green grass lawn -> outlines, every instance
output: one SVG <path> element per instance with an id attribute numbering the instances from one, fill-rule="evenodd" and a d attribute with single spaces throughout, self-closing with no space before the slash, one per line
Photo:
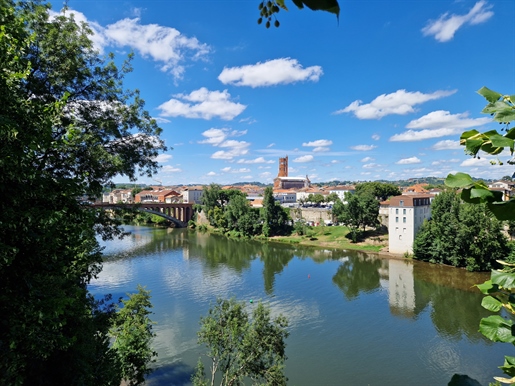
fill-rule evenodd
<path id="1" fill-rule="evenodd" d="M 350 228 L 342 226 L 319 226 L 317 227 L 312 227 L 307 230 L 306 235 L 301 235 L 293 234 L 290 236 L 273 237 L 269 240 L 287 243 L 326 247 L 330 247 L 344 249 L 350 249 L 377 252 L 388 245 L 388 236 L 387 232 L 383 231 L 367 230 L 361 240 L 355 244 L 347 237 Z"/>

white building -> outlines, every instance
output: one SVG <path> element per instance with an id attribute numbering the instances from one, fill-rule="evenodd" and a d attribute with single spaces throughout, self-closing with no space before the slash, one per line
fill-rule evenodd
<path id="1" fill-rule="evenodd" d="M 203 189 L 198 187 L 196 188 L 187 188 L 182 191 L 183 201 L 183 203 L 191 203 L 200 204 L 201 202 L 201 198 L 203 193 Z"/>
<path id="2" fill-rule="evenodd" d="M 273 196 L 275 200 L 279 201 L 280 204 L 293 203 L 297 202 L 297 194 L 295 191 L 283 190 L 274 190 L 273 192 Z"/>
<path id="3" fill-rule="evenodd" d="M 132 203 L 133 201 L 132 189 L 116 189 L 108 193 L 104 193 L 102 198 L 102 202 L 105 203 L 115 204 L 118 203 Z"/>
<path id="4" fill-rule="evenodd" d="M 337 194 L 340 200 L 345 204 L 347 203 L 345 199 L 345 194 L 348 193 L 354 194 L 355 192 L 355 187 L 353 186 L 338 186 L 334 187 L 330 187 L 329 194 L 333 193 Z"/>
<path id="5" fill-rule="evenodd" d="M 420 195 L 403 195 L 392 197 L 390 200 L 388 225 L 389 235 L 389 252 L 402 254 L 406 252 L 413 253 L 413 243 L 416 235 L 425 220 L 431 218 L 431 203 L 433 196 L 428 194 Z"/>

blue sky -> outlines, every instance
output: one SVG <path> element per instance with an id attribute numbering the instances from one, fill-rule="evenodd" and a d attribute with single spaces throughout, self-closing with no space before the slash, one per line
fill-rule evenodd
<path id="1" fill-rule="evenodd" d="M 170 150 L 158 158 L 163 168 L 154 179 L 166 185 L 222 183 L 253 181 L 270 183 L 277 174 L 279 157 L 289 156 L 289 176 L 308 176 L 314 182 L 337 180 L 367 181 L 380 179 L 393 180 L 430 176 L 443 177 L 462 170 L 478 178 L 498 178 L 515 172 L 514 166 L 492 166 L 488 156 L 475 159 L 466 156 L 457 142 L 462 131 L 472 129 L 483 131 L 499 127 L 480 112 L 486 103 L 475 91 L 484 86 L 504 94 L 515 94 L 515 0 L 487 1 L 340 1 L 341 12 L 339 24 L 333 14 L 297 9 L 291 1 L 286 0 L 289 11 L 279 11 L 280 28 L 257 25 L 259 0 L 209 0 L 121 1 L 69 0 L 69 6 L 79 20 L 87 20 L 96 34 L 92 38 L 101 53 L 115 52 L 120 60 L 134 51 L 133 72 L 126 77 L 126 87 L 139 89 L 149 111 L 163 129 L 162 136 Z M 512 157 L 502 153 L 498 159 L 505 161 Z M 142 178 L 137 182 L 156 183 L 150 179 Z"/>

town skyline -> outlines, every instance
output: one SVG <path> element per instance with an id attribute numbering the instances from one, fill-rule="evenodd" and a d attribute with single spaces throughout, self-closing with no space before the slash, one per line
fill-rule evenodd
<path id="1" fill-rule="evenodd" d="M 175 185 L 219 183 L 225 185 L 239 181 L 258 181 L 269 185 L 277 175 L 278 158 L 289 156 L 289 176 L 308 176 L 313 183 L 335 180 L 348 181 L 397 180 L 431 175 L 444 178 L 450 173 L 465 172 L 477 178 L 498 179 L 515 171 L 506 161 L 512 157 L 508 153 L 497 156 L 505 165 L 490 165 L 497 158 L 485 155 L 475 159 L 466 155 L 457 140 L 463 131 L 473 129 L 484 131 L 500 128 L 482 110 L 487 102 L 475 91 L 485 86 L 501 93 L 514 94 L 515 35 L 511 27 L 515 14 L 515 4 L 510 1 L 449 1 L 407 4 L 403 2 L 342 3 L 339 24 L 333 14 L 298 9 L 290 2 L 288 11 L 277 14 L 282 26 L 268 29 L 257 23 L 259 1 L 209 2 L 82 2 L 70 0 L 67 10 L 79 21 L 87 21 L 92 29 L 94 46 L 102 53 L 115 52 L 119 64 L 129 52 L 134 52 L 133 70 L 124 81 L 128 88 L 139 89 L 149 111 L 163 129 L 162 137 L 170 149 L 157 158 L 162 168 L 153 178 L 141 177 L 135 183 Z M 127 180 L 121 176 L 115 183 Z"/>

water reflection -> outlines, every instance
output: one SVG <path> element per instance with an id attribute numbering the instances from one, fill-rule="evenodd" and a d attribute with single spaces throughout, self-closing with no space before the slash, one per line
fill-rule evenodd
<path id="1" fill-rule="evenodd" d="M 488 275 L 472 274 L 461 270 L 406 260 L 392 260 L 361 252 L 310 248 L 277 243 L 267 243 L 244 240 L 230 240 L 224 237 L 185 230 L 138 228 L 125 242 L 125 250 L 117 243 L 108 245 L 104 271 L 91 286 L 104 292 L 133 291 L 137 283 L 147 284 L 152 291 L 158 337 L 156 348 L 159 353 L 159 370 L 153 379 L 169 379 L 170 373 L 186 373 L 196 364 L 199 354 L 196 338 L 199 317 L 205 314 L 214 298 L 235 296 L 239 299 L 264 299 L 275 313 L 283 313 L 289 318 L 292 332 L 288 340 L 289 356 L 287 367 L 292 384 L 302 385 L 321 384 L 381 384 L 410 384 L 406 379 L 426 379 L 418 384 L 446 384 L 454 373 L 465 373 L 484 382 L 502 359 L 501 353 L 496 357 L 489 351 L 490 343 L 478 331 L 479 320 L 489 313 L 480 306 L 482 296 L 472 285 L 484 280 Z M 366 375 L 356 370 L 368 363 Z M 161 385 L 171 384 L 167 381 L 156 382 Z M 468 372 L 471 367 L 476 373 Z"/>

